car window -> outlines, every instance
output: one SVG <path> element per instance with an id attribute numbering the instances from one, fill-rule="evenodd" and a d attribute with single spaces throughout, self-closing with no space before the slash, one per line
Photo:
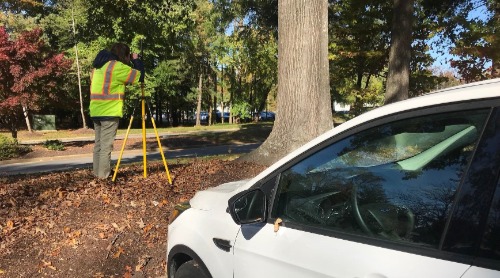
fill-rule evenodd
<path id="1" fill-rule="evenodd" d="M 272 217 L 281 217 L 284 222 L 310 225 L 333 230 L 400 241 L 405 241 L 437 248 L 439 244 L 450 210 L 454 196 L 488 114 L 488 110 L 478 110 L 439 114 L 396 121 L 362 131 L 332 144 L 304 159 L 281 173 Z"/>
<path id="2" fill-rule="evenodd" d="M 485 234 L 480 247 L 480 256 L 484 258 L 492 259 L 497 261 L 497 265 L 500 260 L 500 179 L 497 186 L 497 187 L 495 196 L 489 214 Z"/>
<path id="3" fill-rule="evenodd" d="M 461 186 L 460 194 L 456 197 L 453 216 L 448 225 L 450 229 L 443 244 L 443 250 L 477 256 L 477 264 L 482 265 L 500 270 L 500 144 L 500 109 L 496 109 L 492 114 L 487 126 L 483 132 L 481 142 L 477 147 L 474 158 L 468 170 L 467 176 Z M 478 247 L 477 239 L 482 239 Z"/>

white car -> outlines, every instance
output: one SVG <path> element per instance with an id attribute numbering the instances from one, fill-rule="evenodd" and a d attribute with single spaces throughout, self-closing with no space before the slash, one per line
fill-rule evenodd
<path id="1" fill-rule="evenodd" d="M 168 229 L 168 278 L 223 278 L 320 278 L 327 277 L 402 278 L 406 277 L 445 278 L 499 278 L 500 272 L 500 78 L 452 88 L 375 109 L 334 128 L 283 158 L 251 180 L 228 183 L 198 193 L 189 202 L 177 206 Z"/>

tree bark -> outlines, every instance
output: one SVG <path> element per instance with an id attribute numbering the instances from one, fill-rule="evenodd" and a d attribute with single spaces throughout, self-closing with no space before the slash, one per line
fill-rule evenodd
<path id="1" fill-rule="evenodd" d="M 413 10 L 414 0 L 394 0 L 392 29 L 391 40 L 391 46 L 389 56 L 389 63 L 385 97 L 385 104 L 396 102 L 402 100 L 407 99 L 409 95 L 409 83 L 410 71 L 412 32 L 413 16 Z"/>
<path id="2" fill-rule="evenodd" d="M 29 117 L 29 115 L 27 107 L 24 105 L 22 105 L 23 114 L 26 122 L 27 128 L 30 133 L 33 132 L 31 124 Z"/>
<path id="3" fill-rule="evenodd" d="M 224 90 L 223 84 L 224 78 L 224 67 L 222 64 L 221 71 L 221 84 L 220 82 L 221 90 L 221 110 L 223 111 L 220 111 L 221 115 L 221 123 L 224 124 Z"/>
<path id="4" fill-rule="evenodd" d="M 199 76 L 198 93 L 197 105 L 196 120 L 196 126 L 200 126 L 201 125 L 200 118 L 201 107 L 202 95 L 202 87 L 203 81 L 202 83 L 203 75 L 201 72 Z"/>
<path id="5" fill-rule="evenodd" d="M 333 127 L 329 79 L 328 48 L 328 0 L 278 0 L 278 32 L 279 36 L 278 45 L 278 80 L 277 111 L 276 120 L 272 131 L 268 138 L 258 149 L 241 159 L 255 162 L 266 165 L 270 165 L 297 148 Z"/>

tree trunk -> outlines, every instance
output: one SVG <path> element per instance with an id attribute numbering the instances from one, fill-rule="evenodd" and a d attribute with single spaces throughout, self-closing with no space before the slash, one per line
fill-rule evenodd
<path id="1" fill-rule="evenodd" d="M 22 105 L 23 112 L 27 127 L 28 130 L 31 134 L 32 130 L 32 127 L 30 122 L 28 110 L 26 106 L 24 105 Z"/>
<path id="2" fill-rule="evenodd" d="M 278 0 L 278 31 L 279 35 L 278 48 L 278 81 L 277 114 L 273 129 L 266 141 L 256 150 L 242 159 L 268 165 L 272 164 L 290 152 L 333 127 L 329 79 L 328 48 L 328 0 Z"/>
<path id="3" fill-rule="evenodd" d="M 222 64 L 221 71 L 221 113 L 221 123 L 224 124 L 224 89 L 223 85 L 224 77 L 224 68 Z"/>
<path id="4" fill-rule="evenodd" d="M 201 107 L 202 95 L 202 83 L 203 74 L 200 73 L 199 77 L 198 92 L 197 106 L 196 117 L 196 126 L 200 126 L 201 125 L 200 118 Z"/>
<path id="5" fill-rule="evenodd" d="M 233 124 L 234 123 L 233 120 L 232 108 L 233 100 L 233 93 L 231 93 L 228 89 L 227 93 L 229 94 L 229 124 Z"/>
<path id="6" fill-rule="evenodd" d="M 396 102 L 402 100 L 407 99 L 409 94 L 409 85 L 412 35 L 413 11 L 414 0 L 394 0 L 392 29 L 391 40 L 391 47 L 389 55 L 389 63 L 385 97 L 385 104 Z"/>
<path id="7" fill-rule="evenodd" d="M 88 128 L 84 111 L 83 102 L 82 92 L 81 81 L 81 74 L 79 62 L 78 51 L 76 40 L 75 39 L 75 44 L 74 49 L 75 47 L 75 53 L 77 69 L 77 75 L 79 91 L 80 105 L 81 114 L 82 118 L 83 128 L 86 129 Z M 72 22 L 73 34 L 76 38 L 76 33 L 74 15 L 73 7 L 71 11 L 72 17 Z"/>

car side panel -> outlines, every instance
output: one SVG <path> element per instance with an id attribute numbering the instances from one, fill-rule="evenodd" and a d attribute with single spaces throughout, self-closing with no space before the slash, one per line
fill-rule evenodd
<path id="1" fill-rule="evenodd" d="M 496 278 L 500 277 L 500 271 L 493 270 L 484 268 L 481 268 L 473 266 L 468 270 L 462 278 L 478 278 L 476 277 L 485 278 Z"/>
<path id="2" fill-rule="evenodd" d="M 281 226 L 276 234 L 271 223 L 264 226 L 252 225 L 243 226 L 242 231 L 237 238 L 235 248 L 235 278 L 274 277 L 299 278 L 350 277 L 377 277 L 400 278 L 440 278 L 445 277 L 449 278 L 460 277 L 466 272 L 470 265 L 423 256 L 336 238 L 302 231 Z"/>

